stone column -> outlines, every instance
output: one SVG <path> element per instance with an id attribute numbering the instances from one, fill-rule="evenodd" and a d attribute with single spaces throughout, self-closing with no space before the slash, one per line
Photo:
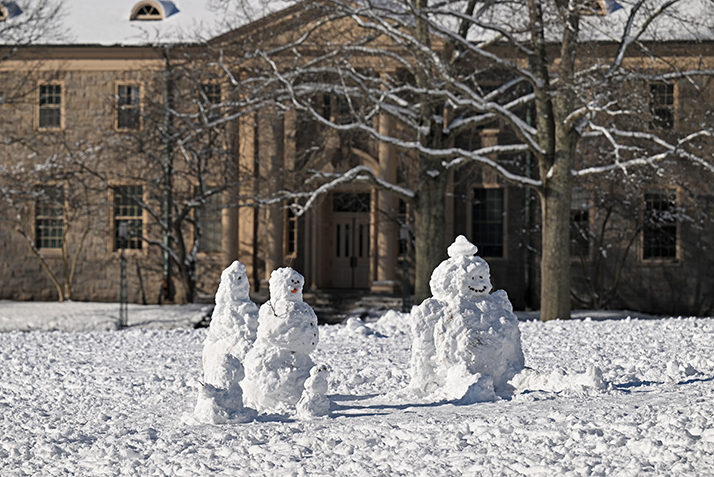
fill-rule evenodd
<path id="1" fill-rule="evenodd" d="M 260 141 L 258 154 L 260 166 L 261 186 L 261 195 L 269 195 L 282 189 L 284 169 L 283 162 L 283 116 L 277 114 L 273 108 L 261 111 L 258 116 L 258 129 Z M 284 204 L 279 203 L 264 207 L 264 213 L 260 235 L 264 243 L 265 257 L 265 273 L 263 279 L 266 283 L 273 271 L 283 265 L 283 226 Z"/>
<path id="2" fill-rule="evenodd" d="M 255 195 L 255 139 L 256 131 L 254 114 L 250 114 L 239 119 L 239 169 L 238 173 L 240 182 L 239 195 L 245 200 L 250 201 Z M 238 210 L 238 258 L 246 267 L 246 272 L 251 282 L 251 290 L 255 291 L 258 284 L 254 282 L 255 276 L 254 250 L 256 246 L 255 235 L 256 216 L 254 207 L 243 207 Z"/>
<path id="3" fill-rule="evenodd" d="M 394 219 L 398 213 L 398 198 L 384 191 L 377 191 L 378 216 L 377 221 L 378 235 L 377 242 L 377 277 L 371 287 L 373 292 L 392 293 L 397 291 L 396 270 L 398 250 L 398 227 Z M 381 142 L 378 149 L 379 174 L 382 179 L 394 183 L 396 179 L 396 162 L 393 146 Z M 386 136 L 392 135 L 393 122 L 392 118 L 382 112 L 379 117 L 379 133 Z"/>

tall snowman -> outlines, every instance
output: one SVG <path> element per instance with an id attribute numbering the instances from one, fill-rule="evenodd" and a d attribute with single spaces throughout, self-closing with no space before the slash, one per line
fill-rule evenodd
<path id="1" fill-rule="evenodd" d="M 258 325 L 258 308 L 249 298 L 249 282 L 244 264 L 236 260 L 222 272 L 220 284 L 215 298 L 216 304 L 202 354 L 204 377 L 194 414 L 197 421 L 208 423 L 223 423 L 229 419 L 244 420 L 249 417 L 243 406 L 242 390 L 239 384 L 244 377 L 243 361 L 256 338 Z"/>
<path id="2" fill-rule="evenodd" d="M 262 412 L 293 412 L 304 390 L 305 381 L 310 377 L 310 372 L 314 365 L 309 353 L 315 350 L 319 339 L 316 315 L 310 306 L 304 302 L 302 297 L 304 277 L 290 267 L 275 269 L 269 278 L 270 300 L 261 306 L 259 314 L 259 324 L 256 342 L 246 357 L 246 377 L 243 382 L 244 398 L 246 405 Z"/>
<path id="3" fill-rule="evenodd" d="M 486 261 L 475 255 L 478 249 L 463 236 L 459 236 L 447 250 L 449 257 L 434 270 L 430 282 L 433 297 L 426 300 L 414 310 L 412 325 L 414 340 L 412 354 L 412 381 L 409 386 L 423 395 L 434 395 L 444 399 L 472 402 L 495 399 L 497 394 L 508 392 L 508 381 L 524 367 L 524 361 L 517 318 L 505 291 L 501 290 L 491 293 L 490 270 Z"/>

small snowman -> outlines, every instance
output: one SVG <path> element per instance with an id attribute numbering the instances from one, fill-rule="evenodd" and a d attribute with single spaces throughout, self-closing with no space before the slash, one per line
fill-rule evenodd
<path id="1" fill-rule="evenodd" d="M 225 422 L 229 419 L 243 420 L 248 417 L 244 411 L 242 399 L 242 390 L 239 383 L 244 377 L 243 361 L 256 338 L 258 323 L 258 308 L 249 298 L 249 283 L 244 264 L 235 261 L 222 272 L 220 284 L 215 298 L 216 304 L 212 317 L 208 335 L 205 341 L 202 356 L 204 375 L 203 384 L 199 391 L 199 395 L 194 415 L 197 421 L 216 424 Z"/>
<path id="2" fill-rule="evenodd" d="M 316 315 L 312 309 L 302 298 L 304 280 L 303 276 L 291 268 L 274 269 L 269 280 L 270 300 L 261 306 L 259 313 L 259 324 L 256 342 L 245 358 L 246 375 L 243 385 L 245 404 L 261 412 L 292 412 L 303 394 L 304 385 L 314 364 L 310 357 L 310 353 L 315 350 L 319 339 Z"/>
<path id="3" fill-rule="evenodd" d="M 304 384 L 304 389 L 301 397 L 296 406 L 297 416 L 302 419 L 307 420 L 317 417 L 325 416 L 329 415 L 330 411 L 331 402 L 327 395 L 329 370 L 327 366 L 323 364 L 314 366 L 310 371 L 310 375 Z"/>
<path id="4" fill-rule="evenodd" d="M 470 402 L 496 399 L 496 394 L 507 392 L 509 380 L 524 367 L 524 363 L 517 317 L 513 314 L 512 307 L 505 291 L 501 290 L 491 294 L 490 270 L 486 261 L 476 255 L 477 247 L 460 235 L 447 250 L 449 257 L 434 270 L 430 282 L 433 297 L 424 301 L 413 313 L 412 327 L 414 334 L 414 342 L 412 354 L 412 381 L 410 386 L 425 395 L 436 392 L 446 399 Z"/>

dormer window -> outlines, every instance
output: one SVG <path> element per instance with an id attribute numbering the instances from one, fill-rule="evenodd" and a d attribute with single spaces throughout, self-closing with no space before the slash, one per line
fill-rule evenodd
<path id="1" fill-rule="evenodd" d="M 158 21 L 163 20 L 178 12 L 178 9 L 172 1 L 164 0 L 160 0 L 158 1 L 142 1 L 136 4 L 133 8 L 130 16 L 130 20 L 135 21 Z"/>
<path id="2" fill-rule="evenodd" d="M 162 20 L 163 16 L 160 7 L 153 2 L 141 2 L 135 6 L 132 12 L 131 20 L 148 21 Z"/>
<path id="3" fill-rule="evenodd" d="M 19 7 L 15 1 L 6 0 L 2 0 L 0 3 L 0 21 L 4 21 L 18 16 L 22 13 L 22 9 Z"/>

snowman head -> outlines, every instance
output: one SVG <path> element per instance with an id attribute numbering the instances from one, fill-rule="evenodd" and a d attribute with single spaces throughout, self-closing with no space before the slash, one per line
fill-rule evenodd
<path id="1" fill-rule="evenodd" d="M 301 274 L 289 267 L 275 269 L 271 274 L 269 281 L 271 300 L 302 301 L 302 295 L 304 282 L 304 278 Z"/>
<path id="2" fill-rule="evenodd" d="M 430 286 L 433 296 L 438 299 L 447 300 L 459 297 L 470 299 L 488 295 L 493 287 L 490 281 L 490 269 L 486 261 L 475 255 L 478 249 L 464 237 L 460 235 L 447 251 L 450 258 L 442 262 L 433 272 L 430 282 Z"/>
<path id="3" fill-rule="evenodd" d="M 240 261 L 235 261 L 222 272 L 219 288 L 216 294 L 216 302 L 239 301 L 249 300 L 249 290 L 250 286 L 245 267 Z"/>

